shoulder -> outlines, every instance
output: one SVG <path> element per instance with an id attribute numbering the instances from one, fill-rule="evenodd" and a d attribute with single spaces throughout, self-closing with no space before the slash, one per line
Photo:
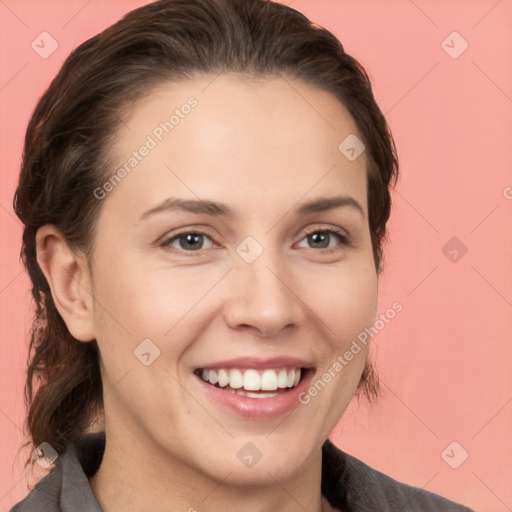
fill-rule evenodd
<path id="1" fill-rule="evenodd" d="M 381 472 L 374 469 L 358 459 L 336 448 L 331 442 L 327 441 L 323 446 L 322 491 L 332 505 L 347 511 L 363 511 L 395 512 L 399 510 L 403 512 L 472 512 L 470 509 L 426 490 L 399 482 Z"/>
<path id="2" fill-rule="evenodd" d="M 9 512 L 38 512 L 42 510 L 46 512 L 60 512 L 59 503 L 62 487 L 62 469 L 58 463 L 52 471 L 36 484 L 26 497 L 15 505 Z"/>

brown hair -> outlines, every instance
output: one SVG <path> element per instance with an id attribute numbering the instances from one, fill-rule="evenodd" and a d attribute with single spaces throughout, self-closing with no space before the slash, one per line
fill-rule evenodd
<path id="1" fill-rule="evenodd" d="M 71 53 L 37 105 L 27 128 L 21 173 L 13 208 L 24 225 L 21 256 L 32 281 L 32 293 L 36 308 L 31 334 L 25 392 L 28 413 L 26 423 L 34 447 L 46 441 L 59 453 L 91 427 L 102 412 L 103 400 L 97 340 L 86 343 L 77 341 L 70 333 L 55 306 L 49 286 L 36 260 L 35 234 L 42 225 L 52 223 L 59 228 L 71 247 L 90 255 L 96 222 L 102 203 L 92 193 L 110 174 L 108 153 L 124 108 L 163 82 L 190 78 L 200 73 L 234 72 L 257 77 L 284 77 L 303 81 L 331 93 L 343 103 L 354 119 L 367 150 L 369 222 L 376 272 L 382 271 L 382 245 L 387 235 L 386 227 L 391 205 L 389 187 L 399 176 L 396 149 L 385 119 L 374 98 L 369 78 L 361 65 L 346 52 L 333 34 L 313 24 L 302 14 L 284 5 L 263 0 L 160 0 L 132 11 L 114 25 L 83 43 Z M 370 400 L 378 395 L 378 381 L 368 360 L 358 387 Z"/>

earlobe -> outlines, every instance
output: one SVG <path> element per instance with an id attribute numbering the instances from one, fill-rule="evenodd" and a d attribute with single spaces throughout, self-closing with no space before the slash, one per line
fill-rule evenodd
<path id="1" fill-rule="evenodd" d="M 49 284 L 54 302 L 57 309 L 73 337 L 80 341 L 90 341 L 95 339 L 93 316 L 93 303 L 92 290 L 89 272 L 84 258 L 71 249 L 60 231 L 55 225 L 47 224 L 38 229 L 36 236 L 36 250 L 38 263 Z"/>

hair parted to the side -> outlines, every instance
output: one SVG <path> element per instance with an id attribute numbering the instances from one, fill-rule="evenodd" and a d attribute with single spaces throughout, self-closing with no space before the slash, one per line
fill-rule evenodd
<path id="1" fill-rule="evenodd" d="M 184 80 L 202 74 L 235 73 L 263 78 L 283 77 L 303 81 L 333 94 L 348 110 L 354 119 L 367 150 L 368 164 L 367 176 L 370 231 L 377 273 L 382 271 L 382 248 L 391 207 L 390 186 L 396 183 L 398 168 L 395 145 L 385 119 L 375 100 L 369 79 L 363 67 L 345 51 L 334 35 L 311 22 L 299 12 L 284 5 L 265 0 L 160 0 L 132 11 L 114 25 L 83 43 L 71 53 L 37 105 L 27 128 L 21 173 L 14 200 L 14 210 L 24 225 L 21 256 L 32 282 L 35 316 L 31 330 L 25 396 L 28 412 L 26 424 L 33 447 L 46 441 L 60 454 L 102 415 L 103 397 L 97 341 L 80 342 L 71 335 L 55 306 L 48 283 L 37 263 L 35 237 L 37 230 L 45 224 L 56 224 L 72 248 L 89 255 L 94 241 L 95 223 L 103 203 L 92 193 L 112 173 L 109 151 L 125 108 L 163 82 Z M 367 362 L 357 390 L 371 399 L 378 396 L 378 382 L 371 363 Z"/>

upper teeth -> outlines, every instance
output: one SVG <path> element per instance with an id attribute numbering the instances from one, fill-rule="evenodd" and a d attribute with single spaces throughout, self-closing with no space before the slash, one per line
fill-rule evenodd
<path id="1" fill-rule="evenodd" d="M 263 390 L 267 391 L 275 390 L 279 388 L 288 388 L 295 387 L 300 380 L 301 372 L 301 368 L 273 370 L 275 369 L 267 369 L 263 371 L 254 369 L 219 369 L 202 369 L 201 378 L 205 381 L 214 385 L 217 384 L 221 387 L 229 386 L 234 389 L 243 388 L 248 391 L 256 391 Z"/>

